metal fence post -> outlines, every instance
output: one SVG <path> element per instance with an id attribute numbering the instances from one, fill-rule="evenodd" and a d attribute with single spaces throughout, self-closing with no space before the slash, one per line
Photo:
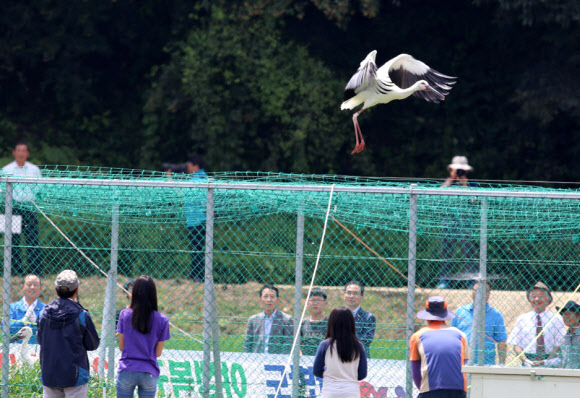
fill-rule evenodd
<path id="1" fill-rule="evenodd" d="M 488 198 L 482 198 L 481 203 L 480 241 L 480 280 L 479 287 L 485 287 L 487 290 L 487 239 L 488 217 Z M 479 326 L 477 333 L 478 345 L 480 350 L 480 354 L 478 358 L 478 365 L 484 365 L 485 355 L 485 327 L 486 290 L 480 289 L 479 288 L 477 294 L 480 294 L 479 290 L 481 291 L 481 297 L 479 297 L 479 314 L 475 313 Z"/>
<path id="2" fill-rule="evenodd" d="M 296 274 L 295 279 L 294 316 L 294 333 L 298 336 L 296 340 L 296 347 L 293 352 L 292 385 L 292 397 L 297 397 L 299 393 L 301 377 L 300 366 L 300 325 L 299 323 L 302 310 L 301 305 L 303 278 L 303 260 L 304 238 L 304 215 L 302 209 L 299 209 L 297 216 L 296 252 L 296 261 L 295 270 Z"/>
<path id="3" fill-rule="evenodd" d="M 209 398 L 210 394 L 211 368 L 211 352 L 213 347 L 215 386 L 216 390 L 216 397 L 221 398 L 223 394 L 222 385 L 221 364 L 219 346 L 219 329 L 217 318 L 216 293 L 213 278 L 213 248 L 214 226 L 214 189 L 209 187 L 207 191 L 206 214 L 206 235 L 205 258 L 205 279 L 204 302 L 204 334 L 203 357 L 203 396 Z"/>
<path id="4" fill-rule="evenodd" d="M 481 198 L 480 221 L 480 247 L 479 266 L 478 287 L 473 305 L 474 314 L 471 335 L 469 345 L 470 354 L 469 365 L 485 365 L 485 318 L 487 279 L 486 273 L 487 255 L 487 198 Z M 477 364 L 475 360 L 476 353 L 478 358 Z"/>
<path id="5" fill-rule="evenodd" d="M 109 335 L 108 369 L 107 378 L 110 380 L 114 380 L 115 362 L 115 342 L 116 320 L 116 307 L 115 309 L 118 274 L 118 262 L 119 240 L 119 209 L 118 196 L 116 196 L 112 209 L 112 222 L 111 245 L 111 254 L 110 269 L 108 278 L 111 282 L 109 294 L 110 296 L 110 301 L 109 312 L 105 312 L 109 320 L 109 327 L 108 331 Z"/>
<path id="6" fill-rule="evenodd" d="M 409 240 L 408 263 L 408 279 L 407 310 L 407 352 L 406 375 L 406 397 L 413 397 L 413 380 L 411 370 L 409 343 L 411 337 L 414 332 L 415 324 L 415 302 L 416 268 L 417 231 L 417 194 L 411 193 L 410 198 L 409 227 Z M 411 184 L 411 187 L 416 187 L 416 184 Z"/>
<path id="7" fill-rule="evenodd" d="M 8 398 L 9 387 L 10 353 L 10 348 L 9 344 L 10 336 L 10 312 L 11 290 L 11 275 L 12 253 L 12 222 L 13 200 L 13 184 L 9 182 L 6 183 L 5 202 L 4 251 L 4 266 L 3 301 L 3 311 L 4 311 L 2 332 L 3 330 L 2 371 L 2 398 Z"/>
<path id="8" fill-rule="evenodd" d="M 110 380 L 114 378 L 114 373 L 115 321 L 116 288 L 119 238 L 119 205 L 115 202 L 112 207 L 111 232 L 111 248 L 110 269 L 107 277 L 105 299 L 103 313 L 103 319 L 101 331 L 102 340 L 99 348 L 98 363 L 98 374 L 100 378 L 104 377 L 105 362 L 108 362 L 108 369 L 107 376 Z M 107 348 L 109 354 L 107 359 Z"/>

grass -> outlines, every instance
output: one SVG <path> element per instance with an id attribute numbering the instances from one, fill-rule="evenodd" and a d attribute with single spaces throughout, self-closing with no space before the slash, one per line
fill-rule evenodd
<path id="1" fill-rule="evenodd" d="M 22 397 L 39 398 L 43 396 L 43 389 L 40 380 L 40 365 L 38 362 L 32 367 L 22 364 L 16 367 L 11 367 L 9 377 L 9 397 L 15 397 L 19 396 Z M 113 385 L 109 384 L 95 376 L 92 376 L 89 381 L 88 398 L 116 397 L 116 390 Z M 103 395 L 103 391 L 106 386 L 106 395 Z"/>
<path id="2" fill-rule="evenodd" d="M 377 359 L 406 360 L 406 340 L 393 340 L 375 339 L 371 345 L 371 358 Z M 203 344 L 189 339 L 175 338 L 166 343 L 165 348 L 179 350 L 190 350 L 199 351 L 203 350 Z M 244 336 L 222 336 L 220 339 L 220 350 L 226 352 L 242 352 Z"/>

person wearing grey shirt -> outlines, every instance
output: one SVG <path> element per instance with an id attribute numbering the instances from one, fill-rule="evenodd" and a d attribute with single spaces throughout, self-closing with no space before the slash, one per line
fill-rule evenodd
<path id="1" fill-rule="evenodd" d="M 264 285 L 259 292 L 260 300 L 260 304 L 264 311 L 250 317 L 248 321 L 246 335 L 243 347 L 244 352 L 257 353 L 282 354 L 289 354 L 291 349 L 293 340 L 293 322 L 290 316 L 278 310 L 277 306 L 279 302 L 278 289 L 272 285 Z"/>
<path id="2" fill-rule="evenodd" d="M 533 362 L 531 366 L 559 367 L 573 369 L 580 369 L 580 333 L 579 329 L 580 319 L 580 305 L 572 301 L 568 301 L 563 308 L 555 307 L 561 313 L 565 326 L 569 328 L 564 337 L 560 346 L 554 349 L 547 360 Z"/>
<path id="3" fill-rule="evenodd" d="M 301 350 L 303 355 L 309 355 L 314 356 L 318 349 L 320 343 L 326 338 L 328 318 L 325 312 L 327 303 L 327 294 L 323 289 L 315 288 L 311 292 L 308 302 L 309 313 L 309 317 L 303 320 L 300 330 L 301 342 Z"/>

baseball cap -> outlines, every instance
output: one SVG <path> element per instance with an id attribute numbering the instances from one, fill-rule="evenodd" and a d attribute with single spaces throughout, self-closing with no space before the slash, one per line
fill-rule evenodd
<path id="1" fill-rule="evenodd" d="M 78 277 L 75 271 L 71 270 L 65 270 L 58 274 L 55 283 L 56 290 L 65 287 L 70 291 L 73 291 L 77 289 L 79 285 Z"/>
<path id="2" fill-rule="evenodd" d="M 557 306 L 556 305 L 556 309 L 562 313 L 563 313 L 567 311 L 576 312 L 574 313 L 580 314 L 580 305 L 573 301 L 569 301 L 561 308 Z"/>

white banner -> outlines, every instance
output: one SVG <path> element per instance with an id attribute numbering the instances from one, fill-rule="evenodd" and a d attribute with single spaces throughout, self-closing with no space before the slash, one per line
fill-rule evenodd
<path id="1" fill-rule="evenodd" d="M 232 352 L 221 352 L 221 359 L 223 398 L 274 398 L 279 384 L 281 383 L 280 393 L 276 398 L 292 398 L 292 384 L 295 373 L 292 365 L 283 379 L 284 367 L 288 359 L 288 355 L 260 354 Z M 164 395 L 175 397 L 201 397 L 203 380 L 203 352 L 165 349 L 162 356 L 158 360 L 160 366 L 159 389 Z M 380 397 L 405 398 L 406 361 L 370 359 L 368 365 L 368 376 L 361 384 L 361 397 Z M 302 376 L 302 391 L 306 397 L 319 398 L 323 379 L 315 378 L 312 372 L 313 357 L 303 356 L 300 361 L 300 369 Z M 18 366 L 20 362 L 20 344 L 10 344 L 11 362 Z M 97 351 L 91 351 L 89 355 L 92 371 L 96 372 L 98 365 Z M 215 397 L 215 386 L 214 367 L 211 363 L 210 397 Z M 37 355 L 38 345 L 29 345 L 28 354 Z M 117 348 L 115 354 L 116 362 L 114 367 L 116 373 L 120 352 Z M 106 363 L 106 370 L 110 365 Z"/>
<path id="2" fill-rule="evenodd" d="M 22 216 L 18 215 L 12 215 L 12 220 L 11 229 L 13 234 L 21 234 L 22 228 Z M 6 225 L 5 216 L 4 214 L 0 214 L 0 234 L 4 234 L 5 233 Z"/>

